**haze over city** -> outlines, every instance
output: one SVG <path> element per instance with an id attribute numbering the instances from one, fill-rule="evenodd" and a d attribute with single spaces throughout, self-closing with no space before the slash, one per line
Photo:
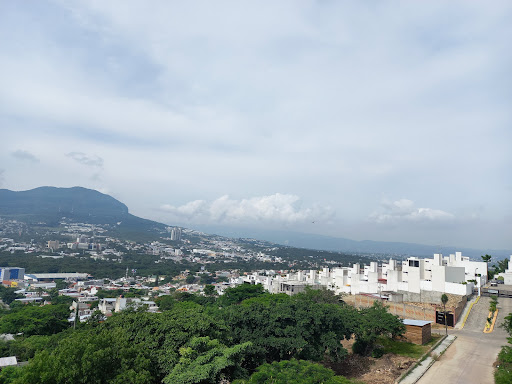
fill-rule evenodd
<path id="1" fill-rule="evenodd" d="M 25 190 L 44 185 L 67 187 L 78 185 L 107 193 L 122 201 L 136 215 L 173 225 L 277 229 L 350 238 L 487 248 L 512 248 L 512 184 L 511 77 L 512 5 L 508 2 L 479 3 L 475 2 L 381 3 L 310 1 L 254 2 L 153 2 L 97 1 L 77 2 L 0 2 L 0 133 L 0 189 Z"/>

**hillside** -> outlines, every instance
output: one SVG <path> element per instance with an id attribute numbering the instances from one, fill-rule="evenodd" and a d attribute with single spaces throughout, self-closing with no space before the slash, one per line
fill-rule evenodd
<path id="1" fill-rule="evenodd" d="M 166 225 L 140 218 L 129 213 L 128 207 L 124 204 L 112 197 L 94 190 L 81 187 L 64 188 L 50 187 L 45 186 L 25 191 L 13 191 L 5 189 L 0 189 L 0 216 L 11 219 L 15 219 L 30 223 L 43 223 L 49 226 L 56 226 L 64 218 L 79 222 L 94 224 L 107 224 L 114 225 L 119 229 L 131 231 L 144 231 L 154 228 L 162 229 Z"/>

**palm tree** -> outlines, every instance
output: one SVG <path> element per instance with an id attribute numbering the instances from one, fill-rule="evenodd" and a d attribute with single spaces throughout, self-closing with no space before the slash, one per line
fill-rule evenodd
<path id="1" fill-rule="evenodd" d="M 446 304 L 448 301 L 448 296 L 445 294 L 444 293 L 441 297 L 441 301 L 443 304 L 444 318 L 445 328 L 446 336 L 447 334 L 447 329 L 446 312 Z"/>
<path id="2" fill-rule="evenodd" d="M 481 255 L 482 260 L 488 264 L 491 260 L 492 256 L 487 254 L 486 254 L 482 256 Z M 488 271 L 487 274 L 487 278 L 489 281 L 492 277 L 488 267 L 487 266 Z"/>

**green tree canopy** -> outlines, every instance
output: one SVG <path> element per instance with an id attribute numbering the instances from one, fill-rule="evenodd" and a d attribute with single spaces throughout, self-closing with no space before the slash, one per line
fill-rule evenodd
<path id="1" fill-rule="evenodd" d="M 405 327 L 401 320 L 396 316 L 389 313 L 384 305 L 380 301 L 375 301 L 372 307 L 359 310 L 360 316 L 356 317 L 355 331 L 354 332 L 356 340 L 353 346 L 353 351 L 362 355 L 367 355 L 372 351 L 378 336 L 382 335 L 393 338 L 402 335 L 405 331 Z"/>
<path id="2" fill-rule="evenodd" d="M 254 285 L 250 284 L 243 284 L 234 288 L 227 288 L 224 293 L 219 299 L 219 304 L 222 306 L 227 306 L 240 303 L 244 300 L 250 298 L 267 294 L 261 284 Z"/>
<path id="3" fill-rule="evenodd" d="M 209 296 L 213 296 L 217 295 L 217 293 L 214 286 L 209 284 L 205 286 L 203 291 L 205 295 Z"/>
<path id="4" fill-rule="evenodd" d="M 209 384 L 216 384 L 222 379 L 226 379 L 231 380 L 238 377 L 246 376 L 247 372 L 243 369 L 241 364 L 244 359 L 245 355 L 249 354 L 252 343 L 248 342 L 228 347 L 222 344 L 217 340 L 212 340 L 208 337 L 195 337 L 184 347 L 180 348 L 180 360 L 165 378 L 163 382 L 167 384 L 194 384 L 198 383 Z"/>
<path id="5" fill-rule="evenodd" d="M 286 384 L 292 383 L 297 384 L 356 384 L 356 382 L 341 376 L 336 376 L 333 371 L 318 364 L 307 361 L 291 359 L 279 362 L 267 363 L 259 367 L 251 376 L 248 380 L 235 381 L 233 384 Z"/>
<path id="6" fill-rule="evenodd" d="M 255 348 L 260 350 L 262 358 L 268 361 L 287 359 L 294 357 L 315 360 L 321 360 L 326 356 L 337 361 L 344 357 L 347 352 L 342 346 L 340 341 L 345 338 L 349 338 L 353 331 L 355 311 L 346 305 L 322 303 L 319 294 L 313 292 L 296 295 L 291 297 L 284 295 L 263 295 L 243 301 L 241 305 L 232 305 L 219 312 L 218 316 L 231 326 L 232 330 L 231 335 L 235 343 L 252 342 Z"/>
<path id="7" fill-rule="evenodd" d="M 8 313 L 0 317 L 0 333 L 12 333 L 14 334 L 21 333 L 26 336 L 37 335 L 50 335 L 60 332 L 69 327 L 67 319 L 70 315 L 69 306 L 65 304 L 37 306 L 29 304 L 15 307 Z"/>

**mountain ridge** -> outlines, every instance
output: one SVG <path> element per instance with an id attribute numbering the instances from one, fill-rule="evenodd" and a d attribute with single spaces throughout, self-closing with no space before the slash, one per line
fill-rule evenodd
<path id="1" fill-rule="evenodd" d="M 127 206 L 113 197 L 95 190 L 77 186 L 68 188 L 44 186 L 24 191 L 13 191 L 6 189 L 0 189 L 0 216 L 13 219 L 17 219 L 31 223 L 43 222 L 49 225 L 56 225 L 64 218 L 92 224 L 106 224 L 115 225 L 126 230 L 135 231 L 139 230 L 145 231 L 153 227 L 163 228 L 167 225 L 130 214 Z"/>
<path id="2" fill-rule="evenodd" d="M 203 225 L 198 228 L 209 233 L 216 233 L 223 236 L 236 237 L 253 237 L 257 239 L 269 241 L 278 244 L 301 248 L 318 249 L 329 251 L 336 251 L 366 253 L 376 253 L 394 255 L 409 255 L 425 257 L 430 257 L 435 253 L 451 254 L 460 251 L 466 256 L 474 258 L 480 258 L 480 256 L 487 253 L 499 258 L 508 258 L 511 252 L 507 250 L 486 250 L 464 247 L 449 245 L 432 245 L 403 242 L 365 240 L 354 240 L 345 238 L 314 234 L 288 231 L 271 230 L 273 231 L 215 226 L 209 226 Z"/>
<path id="3" fill-rule="evenodd" d="M 0 189 L 0 216 L 6 218 L 17 219 L 35 224 L 41 222 L 56 226 L 64 218 L 92 224 L 110 224 L 119 232 L 126 234 L 136 235 L 138 231 L 148 233 L 155 229 L 162 231 L 169 225 L 132 215 L 126 205 L 113 197 L 95 190 L 77 186 L 69 188 L 44 186 L 24 191 L 13 191 L 6 189 Z M 476 258 L 485 253 L 489 253 L 499 258 L 509 257 L 510 251 L 504 250 L 482 250 L 464 247 L 446 246 L 434 246 L 414 243 L 365 240 L 360 241 L 337 237 L 288 231 L 270 230 L 264 230 L 207 225 L 198 225 L 196 229 L 200 230 L 206 233 L 235 238 L 252 238 L 287 246 L 319 250 L 344 252 L 373 253 L 396 255 L 430 256 L 434 253 L 453 253 L 457 251 L 462 251 L 464 255 Z"/>

